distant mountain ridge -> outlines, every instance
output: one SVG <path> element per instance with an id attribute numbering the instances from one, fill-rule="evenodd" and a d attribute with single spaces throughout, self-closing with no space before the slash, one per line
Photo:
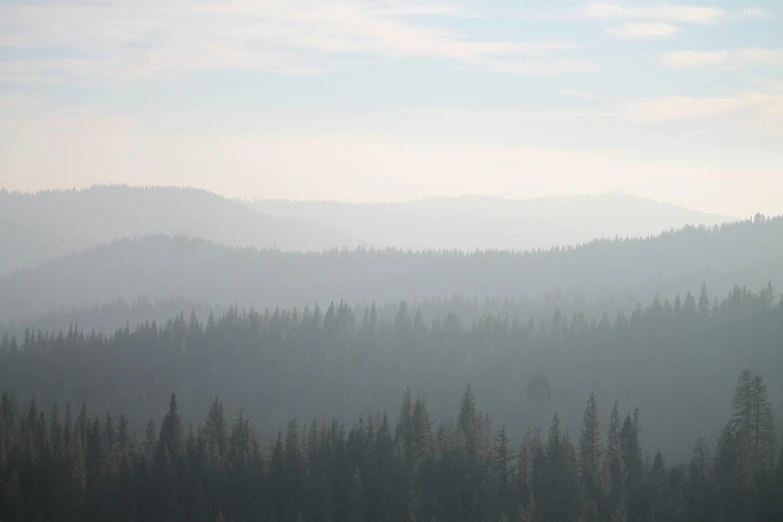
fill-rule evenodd
<path id="1" fill-rule="evenodd" d="M 254 200 L 242 202 L 253 209 L 278 217 L 292 217 L 341 229 L 376 246 L 416 250 L 437 249 L 457 249 L 467 251 L 489 249 L 521 251 L 531 249 L 581 244 L 597 238 L 643 237 L 689 225 L 715 225 L 737 220 L 735 218 L 685 209 L 677 206 L 618 193 L 599 195 L 549 197 L 525 200 L 514 200 L 489 196 L 431 197 L 400 203 L 346 203 L 323 201 Z"/>
<path id="2" fill-rule="evenodd" d="M 132 301 L 141 296 L 153 300 L 178 295 L 193 301 L 261 308 L 287 307 L 344 300 L 350 304 L 409 300 L 458 295 L 484 297 L 535 298 L 558 291 L 572 299 L 600 300 L 627 295 L 627 299 L 648 300 L 658 295 L 672 298 L 677 291 L 696 291 L 704 280 L 716 295 L 725 295 L 736 283 L 757 290 L 771 281 L 775 289 L 783 285 L 783 217 L 739 222 L 714 228 L 689 227 L 647 239 L 598 240 L 581 246 L 520 253 L 497 251 L 466 253 L 447 251 L 406 252 L 396 249 L 334 250 L 311 254 L 229 247 L 204 240 L 158 236 L 118 241 L 43 264 L 37 268 L 0 277 L 0 315 L 6 323 L 65 308 L 103 303 L 121 298 Z"/>
<path id="3" fill-rule="evenodd" d="M 466 251 L 489 249 L 518 251 L 584 243 L 596 238 L 640 237 L 691 224 L 713 225 L 733 220 L 728 217 L 702 213 L 619 194 L 515 200 L 484 196 L 468 196 L 453 198 L 432 197 L 401 203 L 377 203 L 299 202 L 276 200 L 234 201 L 204 190 L 173 187 L 136 187 L 109 185 L 80 190 L 46 191 L 31 193 L 0 191 L 0 244 L 11 254 L 0 257 L 0 274 L 6 274 L 75 252 L 119 239 L 161 234 L 201 238 L 230 246 L 318 252 L 326 249 L 361 246 L 392 247 L 404 250 L 454 249 Z"/>
<path id="4" fill-rule="evenodd" d="M 274 217 L 250 210 L 240 204 L 203 190 L 171 187 L 137 188 L 125 186 L 96 186 L 88 189 L 31 193 L 0 191 L 0 243 L 10 254 L 0 257 L 0 274 L 23 268 L 31 268 L 42 262 L 117 239 L 157 234 L 184 235 L 217 241 L 230 246 L 274 247 L 284 250 L 319 251 L 335 247 L 353 247 L 363 244 L 359 240 L 325 225 L 304 222 L 293 218 Z"/>

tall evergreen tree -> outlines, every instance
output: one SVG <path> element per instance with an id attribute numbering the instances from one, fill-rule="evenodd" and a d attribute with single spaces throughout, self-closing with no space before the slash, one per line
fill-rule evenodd
<path id="1" fill-rule="evenodd" d="M 760 374 L 745 369 L 739 376 L 732 401 L 732 428 L 739 433 L 744 444 L 744 452 L 752 458 L 753 465 L 763 469 L 773 468 L 777 445 L 772 409 L 766 387 Z"/>
<path id="2" fill-rule="evenodd" d="M 581 468 L 587 482 L 588 481 L 600 481 L 603 454 L 601 437 L 599 412 L 596 399 L 595 394 L 591 394 L 586 405 L 582 425 L 579 436 L 579 453 Z"/>
<path id="3" fill-rule="evenodd" d="M 181 417 L 179 413 L 176 394 L 172 393 L 170 399 L 169 410 L 163 420 L 160 431 L 158 443 L 160 452 L 166 451 L 171 458 L 181 455 L 184 449 L 184 430 Z"/>

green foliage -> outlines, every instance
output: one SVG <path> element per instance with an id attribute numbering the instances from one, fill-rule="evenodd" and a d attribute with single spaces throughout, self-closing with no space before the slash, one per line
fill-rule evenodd
<path id="1" fill-rule="evenodd" d="M 160 421 L 167 412 L 159 398 L 170 394 L 169 383 L 176 383 L 180 425 L 203 422 L 203 412 L 210 410 L 206 430 L 218 443 L 212 459 L 226 459 L 227 413 L 243 410 L 252 428 L 267 434 L 291 418 L 310 418 L 328 412 L 340 420 L 352 419 L 355 411 L 367 411 L 396 402 L 407 383 L 427 397 L 426 414 L 433 427 L 452 413 L 453 400 L 469 383 L 484 396 L 485 410 L 491 418 L 504 419 L 509 437 L 518 438 L 527 430 L 548 425 L 552 411 L 559 411 L 564 427 L 579 435 L 581 456 L 585 406 L 577 399 L 595 393 L 595 410 L 611 412 L 611 398 L 618 397 L 645 412 L 645 436 L 668 456 L 684 461 L 689 457 L 693 442 L 699 435 L 717 436 L 724 422 L 724 403 L 709 398 L 732 396 L 732 377 L 748 366 L 765 369 L 769 381 L 765 383 L 767 397 L 783 396 L 783 330 L 779 328 L 782 309 L 777 303 L 771 309 L 768 289 L 756 294 L 737 287 L 704 318 L 686 315 L 687 305 L 677 316 L 671 306 L 654 301 L 628 318 L 624 314 L 587 323 L 579 314 L 537 322 L 500 314 L 485 315 L 469 326 L 453 318 L 410 329 L 396 329 L 392 320 L 372 319 L 372 310 L 367 310 L 367 321 L 354 321 L 352 309 L 341 303 L 322 313 L 319 307 L 261 312 L 232 309 L 201 324 L 179 312 L 173 320 L 120 328 L 110 335 L 83 332 L 73 327 L 64 332 L 46 333 L 31 329 L 24 350 L 10 350 L 14 337 L 0 356 L 0 381 L 26 402 L 35 395 L 40 403 L 85 404 L 95 411 L 125 411 L 129 432 L 137 431 L 143 439 L 149 415 Z M 395 408 L 392 422 L 405 431 L 406 452 L 414 452 L 412 419 L 415 395 L 397 417 Z M 458 424 L 467 442 L 480 429 L 478 418 Z M 529 395 L 531 383 L 546 382 L 546 394 Z M 783 415 L 779 410 L 759 409 L 764 419 Z M 602 443 L 613 446 L 608 433 L 602 430 Z M 276 396 L 276 401 L 250 399 Z M 212 404 L 218 394 L 222 404 Z"/>
<path id="2" fill-rule="evenodd" d="M 122 430 L 114 430 L 112 413 L 94 417 L 83 407 L 67 441 L 58 446 L 52 443 L 61 433 L 57 407 L 47 421 L 34 399 L 23 413 L 12 394 L 4 393 L 0 410 L 0 520 L 11 522 L 46 520 L 123 522 L 127 520 L 171 521 L 256 520 L 282 521 L 319 520 L 369 521 L 448 520 L 467 522 L 478 520 L 520 521 L 699 521 L 718 520 L 752 522 L 778 520 L 783 513 L 778 490 L 783 472 L 779 461 L 770 468 L 755 468 L 745 433 L 729 424 L 717 442 L 714 462 L 705 439 L 697 440 L 687 475 L 680 464 L 667 468 L 660 451 L 645 467 L 639 442 L 639 414 L 627 415 L 617 434 L 617 454 L 624 474 L 616 490 L 590 489 L 568 431 L 562 431 L 558 414 L 554 416 L 544 444 L 535 433 L 524 436 L 516 465 L 512 465 L 512 445 L 503 426 L 493 435 L 485 415 L 479 410 L 471 387 L 464 393 L 457 422 L 442 423 L 432 435 L 423 396 L 410 405 L 412 434 L 401 428 L 393 438 L 385 415 L 362 417 L 349 431 L 338 423 L 312 423 L 308 431 L 293 419 L 265 450 L 241 410 L 226 432 L 224 458 L 217 458 L 222 437 L 213 429 L 221 423 L 220 401 L 216 399 L 204 425 L 190 428 L 186 443 L 177 443 L 179 405 L 173 394 L 158 437 L 152 420 L 145 442 L 139 444 L 130 436 L 126 445 L 112 444 Z M 153 462 L 144 457 L 145 445 L 157 451 Z M 406 436 L 414 442 L 412 452 L 405 447 Z M 408 409 L 410 394 L 405 394 L 402 410 Z M 619 423 L 617 409 L 612 424 Z"/>

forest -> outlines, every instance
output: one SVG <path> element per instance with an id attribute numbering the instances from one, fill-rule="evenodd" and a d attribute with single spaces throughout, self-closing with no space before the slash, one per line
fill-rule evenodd
<path id="1" fill-rule="evenodd" d="M 405 391 L 394 428 L 385 412 L 363 416 L 349 429 L 335 420 L 300 424 L 295 418 L 271 440 L 259 438 L 242 409 L 229 417 L 219 397 L 214 399 L 203 423 L 184 423 L 174 392 L 162 420 L 150 419 L 142 432 L 131 428 L 126 415 L 91 414 L 85 405 L 76 412 L 69 403 L 62 412 L 56 402 L 47 416 L 34 398 L 24 409 L 13 394 L 4 393 L 0 407 L 0 520 L 11 522 L 75 521 L 86 522 L 139 521 L 181 522 L 242 521 L 297 522 L 307 520 L 360 522 L 365 521 L 612 521 L 776 521 L 783 515 L 783 452 L 778 460 L 772 406 L 761 374 L 745 370 L 737 377 L 728 420 L 716 440 L 696 438 L 689 461 L 673 464 L 641 447 L 648 421 L 638 408 L 623 416 L 616 401 L 608 417 L 590 394 L 578 431 L 563 430 L 555 413 L 547 430 L 529 431 L 513 442 L 503 425 L 493 431 L 490 417 L 479 410 L 470 383 L 462 395 L 457 416 L 437 423 L 432 422 L 425 397 Z"/>
<path id="2" fill-rule="evenodd" d="M 291 417 L 354 419 L 357 413 L 382 409 L 392 411 L 406 386 L 428 398 L 429 411 L 438 420 L 446 419 L 454 407 L 453 401 L 470 381 L 492 418 L 502 420 L 514 437 L 529 429 L 546 427 L 554 410 L 562 414 L 565 426 L 576 430 L 582 399 L 594 392 L 603 410 L 617 397 L 626 408 L 638 407 L 647 413 L 646 441 L 677 461 L 687 456 L 695 436 L 717 434 L 725 417 L 735 375 L 744 369 L 765 370 L 772 397 L 783 397 L 783 307 L 771 284 L 756 292 L 737 287 L 722 299 L 711 297 L 706 284 L 700 290 L 669 301 L 655 299 L 630 313 L 590 320 L 578 311 L 569 316 L 556 309 L 543 319 L 489 314 L 467 325 L 453 312 L 426 322 L 419 311 L 401 302 L 392 318 L 380 318 L 376 306 L 355 312 L 345 303 L 261 312 L 230 309 L 222 316 L 209 315 L 203 323 L 195 314 L 180 313 L 164 323 L 147 322 L 105 334 L 80 331 L 76 325 L 61 333 L 27 329 L 21 338 L 5 335 L 0 343 L 0 383 L 26 402 L 36 395 L 41 404 L 85 402 L 90 409 L 122 411 L 134 427 L 142 427 L 150 415 L 163 416 L 166 407 L 160 399 L 175 390 L 183 403 L 181 412 L 187 422 L 195 421 L 217 395 L 231 411 L 244 408 L 255 429 L 267 436 Z"/>
<path id="3" fill-rule="evenodd" d="M 390 237 L 421 225 L 435 235 L 465 220 L 459 205 L 497 205 L 485 224 L 532 212 L 519 230 L 536 228 L 537 219 L 551 219 L 552 239 L 611 225 L 612 207 L 572 230 L 565 199 L 554 210 L 543 203 L 427 200 L 402 205 L 339 205 L 323 226 L 314 220 L 335 205 L 230 201 L 200 190 L 103 188 L 86 191 L 0 194 L 0 238 L 8 251 L 0 270 L 0 428 L 0 522 L 309 522 L 762 522 L 783 520 L 783 436 L 774 420 L 783 417 L 783 216 L 674 228 L 649 236 L 597 236 L 584 244 L 523 250 L 411 250 L 350 244 L 351 233 L 380 228 Z M 650 223 L 691 219 L 687 210 L 644 204 Z M 519 231 L 508 221 L 496 240 L 512 240 Z M 420 214 L 393 224 L 383 220 L 412 209 Z M 599 200 L 626 208 L 638 202 L 610 197 Z M 342 246 L 308 250 L 319 241 L 342 241 Z"/>
<path id="4" fill-rule="evenodd" d="M 783 0 L 0 0 L 0 522 L 783 522 Z"/>
<path id="5" fill-rule="evenodd" d="M 131 301 L 141 297 L 158 300 L 180 295 L 198 302 L 257 309 L 298 307 L 343 300 L 352 307 L 388 302 L 477 297 L 505 298 L 535 302 L 558 295 L 591 316 L 631 309 L 638 302 L 649 302 L 656 296 L 673 301 L 677 292 L 695 291 L 706 280 L 716 295 L 726 295 L 737 283 L 755 290 L 771 281 L 775 287 L 783 287 L 783 218 L 758 217 L 714 227 L 690 226 L 647 237 L 599 238 L 584 244 L 522 251 L 454 251 L 430 250 L 408 251 L 392 248 L 335 248 L 319 252 L 299 252 L 231 246 L 190 236 L 150 235 L 118 239 L 0 277 L 0 320 L 7 322 L 34 318 L 39 314 L 106 303 L 121 297 Z"/>

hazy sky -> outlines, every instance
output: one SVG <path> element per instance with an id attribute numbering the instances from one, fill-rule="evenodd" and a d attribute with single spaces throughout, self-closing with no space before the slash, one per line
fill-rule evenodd
<path id="1" fill-rule="evenodd" d="M 688 4 L 635 0 L 363 0 L 78 0 L 53 2 L 0 0 L 0 186 L 28 190 L 107 183 L 191 185 L 232 196 L 354 200 L 401 200 L 425 195 L 492 194 L 515 198 L 618 190 L 705 210 L 737 215 L 783 213 L 783 3 L 779 0 L 694 0 Z"/>

